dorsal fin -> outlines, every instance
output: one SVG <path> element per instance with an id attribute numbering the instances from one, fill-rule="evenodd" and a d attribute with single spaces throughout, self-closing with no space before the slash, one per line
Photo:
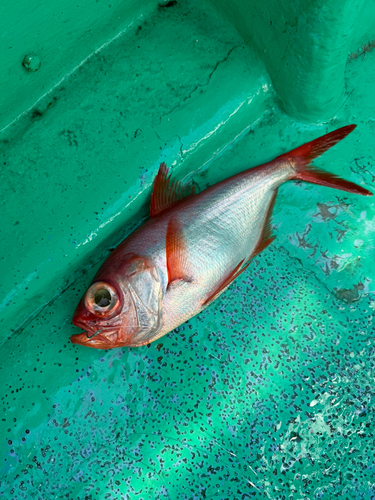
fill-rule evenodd
<path id="1" fill-rule="evenodd" d="M 160 165 L 158 173 L 155 178 L 153 190 L 151 196 L 150 217 L 154 217 L 159 214 L 179 200 L 180 200 L 190 195 L 195 194 L 195 187 L 188 184 L 182 184 L 181 182 L 171 178 L 171 174 L 169 175 L 169 170 L 164 162 Z"/>

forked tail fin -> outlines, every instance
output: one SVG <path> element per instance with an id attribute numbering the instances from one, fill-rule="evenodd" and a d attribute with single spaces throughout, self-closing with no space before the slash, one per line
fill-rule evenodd
<path id="1" fill-rule="evenodd" d="M 313 160 L 321 155 L 330 148 L 343 139 L 357 127 L 354 124 L 345 126 L 320 137 L 278 157 L 278 159 L 282 159 L 291 161 L 296 170 L 296 172 L 292 179 L 305 181 L 311 183 L 325 186 L 349 192 L 366 196 L 371 196 L 374 194 L 362 187 L 351 182 L 345 180 L 336 175 L 317 168 L 310 164 Z"/>

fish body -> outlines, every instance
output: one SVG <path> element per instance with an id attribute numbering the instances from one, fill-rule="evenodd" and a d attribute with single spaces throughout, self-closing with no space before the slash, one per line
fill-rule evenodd
<path id="1" fill-rule="evenodd" d="M 149 220 L 134 232 L 117 247 L 100 268 L 91 285 L 78 306 L 73 319 L 74 324 L 85 329 L 87 333 L 72 335 L 72 342 L 103 349 L 112 347 L 144 345 L 166 334 L 200 312 L 219 296 L 249 264 L 252 258 L 269 245 L 274 239 L 271 234 L 271 216 L 279 185 L 291 179 L 300 179 L 364 195 L 373 194 L 363 188 L 325 172 L 310 167 L 310 161 L 335 144 L 353 130 L 355 126 L 347 126 L 300 147 L 267 163 L 236 175 L 213 186 L 198 194 L 194 194 L 186 187 L 171 179 L 165 164 L 161 165 L 155 181 Z"/>

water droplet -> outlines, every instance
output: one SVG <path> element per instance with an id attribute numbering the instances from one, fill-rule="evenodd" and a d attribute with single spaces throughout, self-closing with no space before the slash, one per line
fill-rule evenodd
<path id="1" fill-rule="evenodd" d="M 27 72 L 32 73 L 30 72 L 35 72 L 40 68 L 41 64 L 41 62 L 38 56 L 34 54 L 26 54 L 22 62 L 23 67 L 25 68 Z"/>

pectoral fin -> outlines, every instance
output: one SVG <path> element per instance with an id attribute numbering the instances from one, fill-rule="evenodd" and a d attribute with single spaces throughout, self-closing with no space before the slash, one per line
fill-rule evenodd
<path id="1" fill-rule="evenodd" d="M 187 257 L 186 246 L 181 227 L 176 218 L 171 218 L 168 224 L 166 239 L 166 256 L 168 276 L 168 286 L 167 288 L 179 286 L 185 282 L 192 282 L 190 267 L 186 257 Z"/>

